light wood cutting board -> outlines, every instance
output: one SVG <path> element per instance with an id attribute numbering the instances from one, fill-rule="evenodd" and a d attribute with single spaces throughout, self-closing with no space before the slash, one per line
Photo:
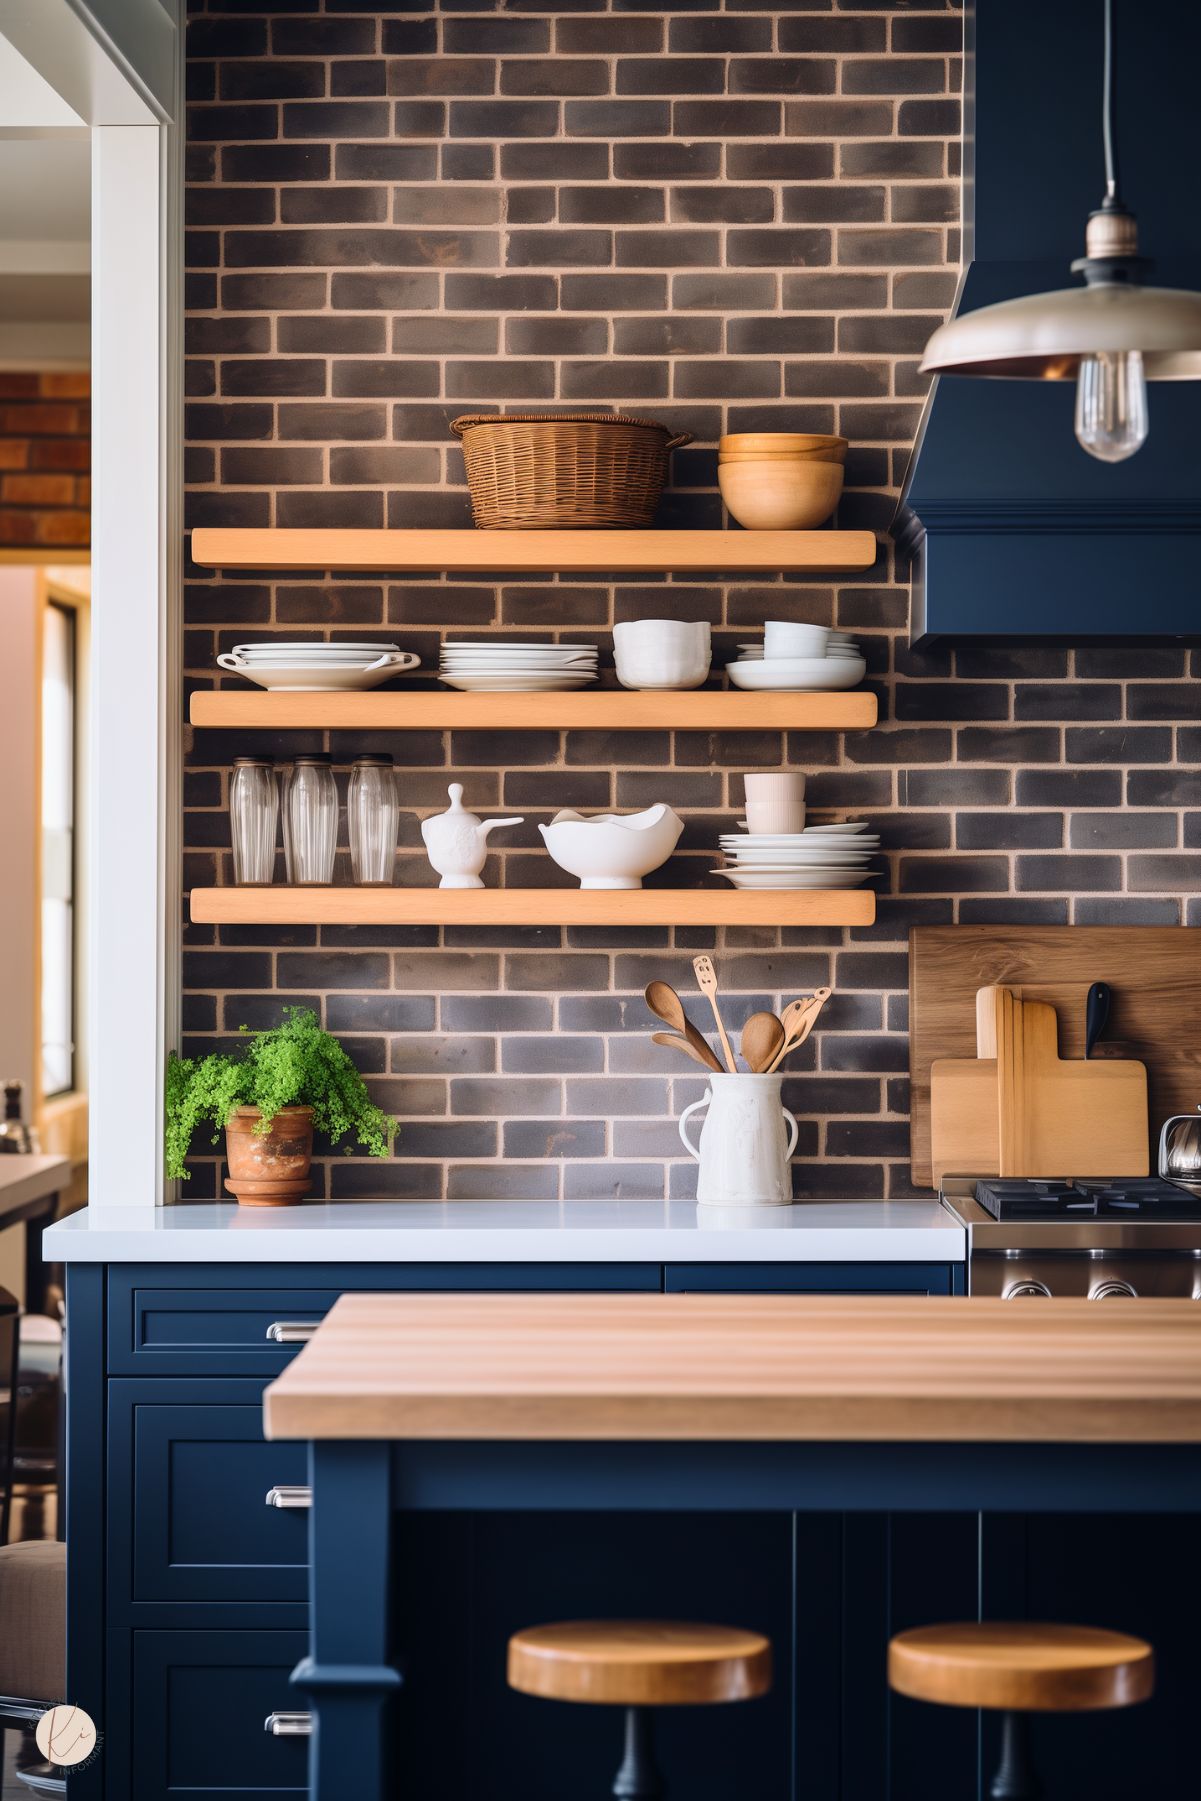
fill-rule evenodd
<path id="1" fill-rule="evenodd" d="M 978 991 L 976 1059 L 934 1061 L 931 1070 L 932 1171 L 935 1184 L 951 1173 L 1020 1177 L 1148 1175 L 1147 1074 L 1142 1062 L 1059 1058 L 1056 1010 L 1044 1001 L 1018 998 L 1009 988 L 991 987 Z"/>
<path id="2" fill-rule="evenodd" d="M 976 1055 L 976 992 L 989 984 L 1017 985 L 1023 997 L 1050 1001 L 1058 1014 L 1060 1055 L 1066 1059 L 1084 1056 L 1084 998 L 1091 981 L 1107 981 L 1113 990 L 1113 1008 L 1101 1054 L 1143 1061 L 1148 1071 L 1149 1155 L 1163 1120 L 1173 1114 L 1194 1111 L 1201 1098 L 1201 931 L 1195 928 L 962 926 L 915 928 L 910 935 L 911 1160 L 914 1184 L 932 1186 L 930 1072 L 935 1058 L 969 1059 Z"/>

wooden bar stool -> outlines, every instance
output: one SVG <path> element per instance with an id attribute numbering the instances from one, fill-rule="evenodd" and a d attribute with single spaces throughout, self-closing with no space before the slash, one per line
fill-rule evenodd
<path id="1" fill-rule="evenodd" d="M 1120 1708 L 1147 1700 L 1155 1684 L 1153 1647 L 1141 1639 L 1110 1631 L 1067 1625 L 963 1623 L 921 1628 L 895 1635 L 889 1646 L 888 1673 L 890 1687 L 907 1697 L 945 1705 L 996 1710 L 1003 1714 L 1001 1757 L 989 1790 L 992 1801 L 1033 1801 L 1040 1789 L 1029 1755 L 1027 1715 L 1032 1712 L 1074 1712 Z"/>
<path id="2" fill-rule="evenodd" d="M 711 1625 L 652 1621 L 584 1621 L 535 1626 L 514 1634 L 508 1646 L 508 1684 L 531 1696 L 626 1708 L 624 1756 L 611 1791 L 621 1801 L 654 1801 L 666 1792 L 654 1756 L 652 1709 L 663 1706 L 719 1704 L 750 1699 L 766 1693 L 771 1684 L 771 1647 L 769 1639 L 755 1632 Z"/>

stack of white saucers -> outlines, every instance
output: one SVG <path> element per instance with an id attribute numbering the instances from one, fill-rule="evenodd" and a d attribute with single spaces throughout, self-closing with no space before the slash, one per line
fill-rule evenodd
<path id="1" fill-rule="evenodd" d="M 797 834 L 723 834 L 719 841 L 723 866 L 711 872 L 722 876 L 738 888 L 775 890 L 855 887 L 869 879 L 874 872 L 868 866 L 881 840 L 863 821 L 824 826 L 811 826 Z"/>
<path id="2" fill-rule="evenodd" d="M 740 657 L 728 665 L 730 679 L 738 688 L 762 690 L 822 691 L 850 689 L 859 683 L 866 672 L 866 662 L 854 637 L 822 628 L 768 621 L 763 640 L 739 644 Z M 779 640 L 789 631 L 797 634 L 797 650 Z M 804 634 L 811 637 L 812 649 L 806 650 Z"/>
<path id="3" fill-rule="evenodd" d="M 390 642 L 263 641 L 236 645 L 233 651 L 217 657 L 218 666 L 243 675 L 263 689 L 308 692 L 367 690 L 376 687 L 393 676 L 418 667 L 421 659 Z"/>
<path id="4" fill-rule="evenodd" d="M 537 643 L 491 640 L 444 642 L 441 652 L 440 679 L 451 687 L 467 692 L 544 691 L 576 689 L 587 685 L 597 678 L 598 652 L 594 645 Z"/>

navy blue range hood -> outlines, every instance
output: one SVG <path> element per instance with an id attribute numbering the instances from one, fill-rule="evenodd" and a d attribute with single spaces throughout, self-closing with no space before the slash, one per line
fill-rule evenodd
<path id="1" fill-rule="evenodd" d="M 941 377 L 932 386 L 893 531 L 913 565 L 912 641 L 1201 639 L 1201 382 L 1150 382 L 1148 441 L 1129 461 L 1107 465 L 1087 455 L 1073 437 L 1075 382 Z M 969 0 L 966 16 L 964 212 L 966 268 L 956 312 L 1073 284 L 1068 264 L 1083 253 L 1085 221 L 1105 191 L 1101 148 L 1102 6 L 1097 0 Z M 1116 0 L 1117 110 L 1125 198 L 1138 216 L 1141 252 L 1154 262 L 1148 280 L 1162 286 L 1201 289 L 1201 111 L 1196 88 L 1201 59 L 1200 0 Z"/>

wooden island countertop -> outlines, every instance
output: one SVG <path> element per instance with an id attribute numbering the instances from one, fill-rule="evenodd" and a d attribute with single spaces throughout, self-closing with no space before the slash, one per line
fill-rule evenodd
<path id="1" fill-rule="evenodd" d="M 344 1294 L 293 1363 L 265 1392 L 268 1439 L 361 1440 L 670 1440 L 1101 1443 L 1201 1443 L 1201 1304 L 1152 1299 L 1102 1305 L 1074 1298 L 1011 1302 L 984 1298 L 662 1294 L 425 1294 Z"/>

